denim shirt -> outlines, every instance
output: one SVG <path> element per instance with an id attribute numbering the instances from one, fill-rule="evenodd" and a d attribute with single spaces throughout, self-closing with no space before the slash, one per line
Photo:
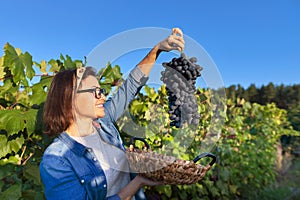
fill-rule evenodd
<path id="1" fill-rule="evenodd" d="M 103 170 L 92 149 L 86 147 L 72 139 L 65 131 L 57 136 L 45 151 L 40 166 L 40 173 L 42 181 L 44 185 L 44 192 L 46 199 L 52 200 L 67 199 L 91 199 L 95 200 L 106 199 L 120 199 L 117 194 L 107 197 L 107 181 Z M 114 95 L 106 101 L 104 105 L 105 111 L 105 117 L 96 120 L 101 126 L 97 130 L 103 140 L 119 148 L 124 149 L 119 133 L 115 125 L 118 118 L 121 117 L 124 112 L 137 93 L 145 83 L 148 80 L 137 66 L 131 72 L 126 80 Z M 141 190 L 135 195 L 135 199 L 145 199 L 145 197 Z"/>

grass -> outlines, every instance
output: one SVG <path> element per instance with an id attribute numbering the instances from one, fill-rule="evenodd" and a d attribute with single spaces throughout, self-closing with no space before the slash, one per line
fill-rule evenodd
<path id="1" fill-rule="evenodd" d="M 276 182 L 272 185 L 268 187 L 263 191 L 260 193 L 256 195 L 257 199 L 276 200 L 299 200 L 300 198 L 300 157 L 295 157 L 291 166 L 285 173 L 278 176 Z"/>

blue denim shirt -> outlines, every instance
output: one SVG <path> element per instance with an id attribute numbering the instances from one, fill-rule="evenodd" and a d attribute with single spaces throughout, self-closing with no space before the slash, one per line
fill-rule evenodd
<path id="1" fill-rule="evenodd" d="M 67 133 L 63 132 L 56 138 L 54 140 L 45 151 L 40 166 L 40 173 L 42 181 L 44 185 L 44 192 L 46 199 L 52 200 L 67 199 L 91 199 L 95 200 L 104 199 L 120 199 L 118 194 L 108 197 L 106 197 L 107 193 L 107 182 L 104 172 L 93 151 L 72 139 Z M 97 122 L 101 124 L 101 128 L 97 130 L 103 140 L 124 150 L 124 148 L 118 131 L 115 125 L 117 120 L 124 112 L 137 93 L 147 80 L 147 79 L 138 67 L 135 67 L 131 72 L 124 83 L 112 97 L 108 99 L 104 105 L 105 109 L 105 117 L 97 119 Z M 134 196 L 138 199 L 145 199 L 145 197 L 141 190 Z"/>

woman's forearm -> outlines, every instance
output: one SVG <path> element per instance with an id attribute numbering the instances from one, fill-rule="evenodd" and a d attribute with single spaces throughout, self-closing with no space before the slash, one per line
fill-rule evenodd
<path id="1" fill-rule="evenodd" d="M 149 75 L 152 68 L 157 58 L 161 52 L 160 48 L 159 50 L 159 45 L 155 45 L 150 51 L 142 60 L 142 61 L 139 62 L 138 67 L 140 67 L 141 71 L 147 76 Z"/>
<path id="2" fill-rule="evenodd" d="M 154 186 L 161 185 L 164 183 L 160 182 L 153 181 L 138 175 L 126 186 L 118 193 L 119 197 L 123 200 L 124 199 L 130 199 L 138 190 L 144 186 Z"/>
<path id="3" fill-rule="evenodd" d="M 143 187 L 142 181 L 141 181 L 139 176 L 136 176 L 132 181 L 121 190 L 118 194 L 121 200 L 124 200 L 131 199 L 132 196 L 142 187 Z"/>

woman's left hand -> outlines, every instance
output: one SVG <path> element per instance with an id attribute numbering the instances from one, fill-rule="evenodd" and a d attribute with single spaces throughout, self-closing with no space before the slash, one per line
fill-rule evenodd
<path id="1" fill-rule="evenodd" d="M 173 28 L 172 30 L 172 34 L 158 44 L 158 48 L 163 51 L 168 51 L 166 52 L 173 50 L 177 50 L 181 52 L 184 50 L 184 42 L 182 30 L 178 28 Z"/>
<path id="2" fill-rule="evenodd" d="M 153 181 L 144 177 L 138 175 L 138 176 L 135 177 L 137 178 L 139 182 L 142 187 L 145 186 L 150 186 L 163 185 L 163 183 L 161 182 Z"/>

